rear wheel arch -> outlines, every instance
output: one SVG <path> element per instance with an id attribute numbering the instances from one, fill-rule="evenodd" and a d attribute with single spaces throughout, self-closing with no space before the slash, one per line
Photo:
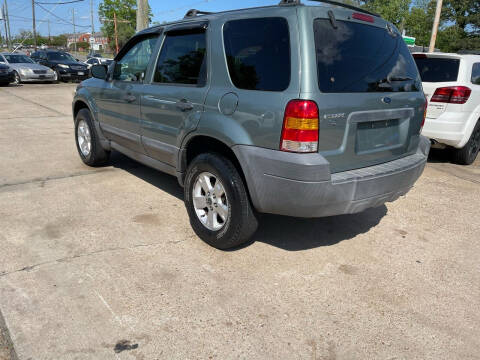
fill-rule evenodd
<path id="1" fill-rule="evenodd" d="M 248 186 L 243 169 L 237 157 L 232 149 L 224 142 L 213 137 L 204 135 L 198 135 L 188 139 L 186 143 L 182 148 L 179 160 L 179 167 L 178 171 L 183 174 L 182 176 L 181 183 L 183 184 L 185 173 L 190 163 L 199 155 L 205 153 L 216 153 L 221 155 L 228 159 L 232 162 L 242 179 L 248 192 Z"/>

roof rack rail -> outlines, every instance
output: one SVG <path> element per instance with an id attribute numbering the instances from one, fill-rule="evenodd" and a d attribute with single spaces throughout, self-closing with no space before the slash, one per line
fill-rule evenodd
<path id="1" fill-rule="evenodd" d="M 195 17 L 199 15 L 206 15 L 213 14 L 213 12 L 208 12 L 195 9 L 191 9 L 189 10 L 188 10 L 184 17 L 185 18 Z"/>
<path id="2" fill-rule="evenodd" d="M 379 14 L 372 12 L 369 11 L 359 7 L 343 3 L 338 1 L 328 0 L 310 0 L 312 1 L 324 3 L 337 6 L 343 7 L 348 9 L 357 11 L 371 15 L 377 17 L 381 17 Z M 281 6 L 295 5 L 299 5 L 302 4 L 301 0 L 281 0 L 279 4 Z"/>

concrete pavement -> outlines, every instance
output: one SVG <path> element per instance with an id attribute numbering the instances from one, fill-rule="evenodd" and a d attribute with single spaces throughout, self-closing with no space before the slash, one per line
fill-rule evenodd
<path id="1" fill-rule="evenodd" d="M 74 144 L 70 103 L 75 84 L 43 85 L 35 84 L 0 89 L 0 308 L 19 359 L 266 359 L 350 359 L 354 358 L 477 359 L 480 342 L 480 292 L 479 237 L 480 163 L 465 168 L 450 164 L 440 155 L 434 157 L 416 187 L 405 197 L 393 203 L 355 215 L 308 220 L 265 215 L 252 244 L 230 252 L 217 251 L 200 242 L 191 229 L 176 179 L 114 154 L 111 165 L 97 170 L 82 165 Z"/>

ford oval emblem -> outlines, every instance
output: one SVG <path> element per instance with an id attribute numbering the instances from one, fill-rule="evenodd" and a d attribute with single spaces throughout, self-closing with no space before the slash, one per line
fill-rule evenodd
<path id="1" fill-rule="evenodd" d="M 390 104 L 392 100 L 390 97 L 384 97 L 383 99 L 382 97 L 382 102 L 387 103 L 385 104 Z"/>

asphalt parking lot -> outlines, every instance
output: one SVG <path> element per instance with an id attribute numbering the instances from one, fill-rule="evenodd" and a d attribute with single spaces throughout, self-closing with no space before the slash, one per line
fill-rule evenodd
<path id="1" fill-rule="evenodd" d="M 108 167 L 94 169 L 84 166 L 78 157 L 74 142 L 70 103 L 76 84 L 32 85 L 0 88 L 0 322 L 7 330 L 0 342 L 0 359 L 10 359 L 9 342 L 14 344 L 14 359 L 233 359 L 479 359 L 480 337 L 480 161 L 469 167 L 454 166 L 440 153 L 435 153 L 414 190 L 398 201 L 360 214 L 310 220 L 265 215 L 252 244 L 233 251 L 224 252 L 208 247 L 195 236 L 190 226 L 176 179 L 136 163 L 117 153 Z"/>

